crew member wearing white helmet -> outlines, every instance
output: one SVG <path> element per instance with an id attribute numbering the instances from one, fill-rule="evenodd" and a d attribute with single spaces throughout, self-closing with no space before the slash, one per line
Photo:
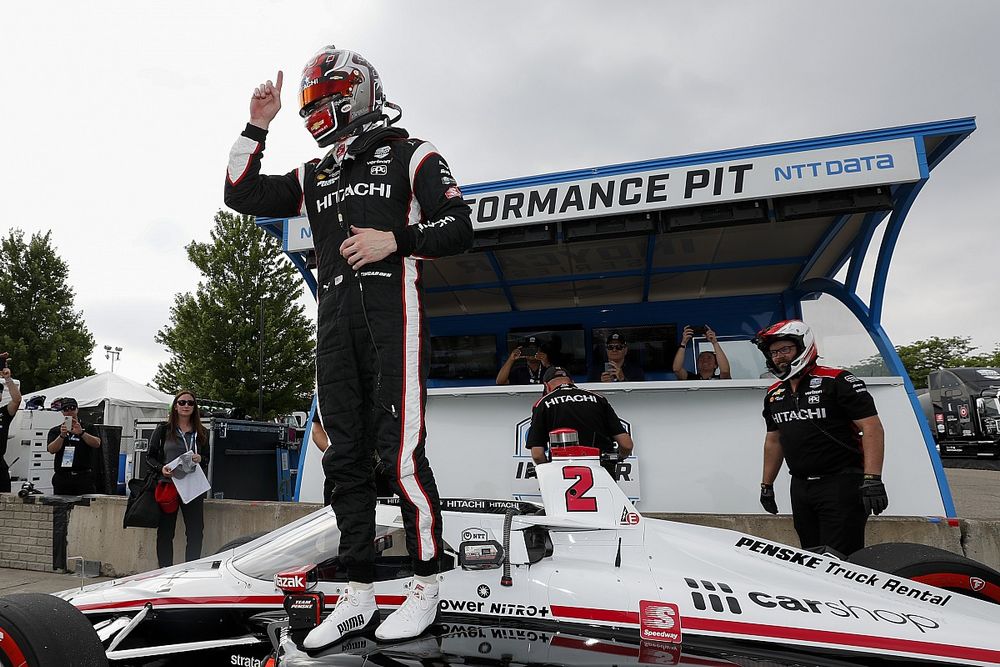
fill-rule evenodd
<path id="1" fill-rule="evenodd" d="M 779 512 L 772 487 L 784 460 L 791 475 L 791 503 L 794 526 L 803 548 L 829 547 L 846 556 L 864 547 L 865 526 L 869 514 L 879 514 L 888 507 L 888 498 L 881 477 L 884 454 L 884 431 L 873 400 L 863 381 L 847 371 L 817 365 L 818 352 L 812 330 L 801 320 L 787 320 L 768 327 L 758 333 L 754 341 L 765 356 L 768 367 L 779 381 L 769 388 L 765 397 L 763 415 L 766 423 L 760 503 L 771 514 Z"/>

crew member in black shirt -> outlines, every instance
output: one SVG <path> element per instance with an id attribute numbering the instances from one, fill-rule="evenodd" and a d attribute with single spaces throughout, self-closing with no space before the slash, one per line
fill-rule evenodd
<path id="1" fill-rule="evenodd" d="M 0 492 L 11 492 L 11 484 L 8 466 L 5 459 L 10 426 L 20 406 L 22 398 L 18 385 L 12 380 L 11 371 L 6 365 L 8 353 L 1 353 L 0 359 L 0 398 L 5 388 L 11 397 L 6 406 L 0 407 Z"/>
<path id="2" fill-rule="evenodd" d="M 813 334 L 806 324 L 797 320 L 788 320 L 763 329 L 754 340 L 766 357 L 768 367 L 780 381 L 768 388 L 763 413 L 767 429 L 765 441 L 761 504 L 769 513 L 778 513 L 772 485 L 783 461 L 787 462 L 791 480 L 791 501 L 794 526 L 803 548 L 827 546 L 846 556 L 864 547 L 865 526 L 869 513 L 880 514 L 889 504 L 881 476 L 884 454 L 884 433 L 874 402 L 863 381 L 844 370 L 823 367 L 816 364 L 818 354 Z"/>
<path id="3" fill-rule="evenodd" d="M 579 388 L 574 383 L 564 368 L 554 366 L 545 371 L 544 380 L 546 393 L 534 406 L 526 446 L 531 449 L 532 457 L 537 465 L 548 461 L 546 453 L 549 431 L 561 428 L 571 428 L 577 431 L 580 445 L 595 447 L 605 453 L 612 452 L 617 443 L 619 461 L 628 458 L 635 444 L 607 399 L 599 394 Z M 603 465 L 617 482 L 617 466 L 615 461 L 601 461 Z"/>
<path id="4" fill-rule="evenodd" d="M 90 451 L 101 447 L 101 439 L 86 432 L 78 417 L 78 404 L 75 398 L 65 397 L 53 400 L 52 407 L 61 411 L 63 416 L 72 418 L 72 426 L 67 428 L 65 422 L 49 430 L 47 450 L 54 455 L 53 492 L 57 495 L 79 495 L 96 493 L 96 483 L 93 468 L 94 457 Z"/>

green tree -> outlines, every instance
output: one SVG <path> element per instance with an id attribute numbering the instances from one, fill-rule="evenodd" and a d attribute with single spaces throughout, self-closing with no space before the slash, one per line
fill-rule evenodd
<path id="1" fill-rule="evenodd" d="M 886 365 L 881 355 L 877 354 L 860 361 L 855 364 L 846 368 L 848 370 L 856 376 L 865 378 L 868 377 L 874 377 L 885 376 L 890 374 Z"/>
<path id="2" fill-rule="evenodd" d="M 209 244 L 193 242 L 186 246 L 188 258 L 203 274 L 195 293 L 176 294 L 169 324 L 156 333 L 155 340 L 166 347 L 172 357 L 159 366 L 152 383 L 170 394 L 187 387 L 203 398 L 230 401 L 245 414 L 258 415 L 258 391 L 263 386 L 264 418 L 305 408 L 314 386 L 314 343 L 312 325 L 305 315 L 303 306 L 294 304 L 303 293 L 302 279 L 281 251 L 280 244 L 257 227 L 253 217 L 218 211 Z M 263 377 L 260 368 L 262 308 L 263 312 Z"/>
<path id="3" fill-rule="evenodd" d="M 51 243 L 51 232 L 35 233 L 26 242 L 23 230 L 10 229 L 5 237 L 0 238 L 0 351 L 9 351 L 14 376 L 21 380 L 23 392 L 33 391 L 91 375 L 95 372 L 89 361 L 94 345 L 94 339 L 84 323 L 82 312 L 74 308 L 75 293 L 68 283 L 68 265 L 57 254 Z"/>
<path id="4" fill-rule="evenodd" d="M 926 387 L 929 372 L 940 368 L 986 366 L 992 365 L 988 356 L 971 354 L 977 349 L 971 342 L 971 338 L 958 336 L 946 338 L 934 337 L 916 341 L 908 345 L 896 346 L 896 350 L 916 389 Z"/>

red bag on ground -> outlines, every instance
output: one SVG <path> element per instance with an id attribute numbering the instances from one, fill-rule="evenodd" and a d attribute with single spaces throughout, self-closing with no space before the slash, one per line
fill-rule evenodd
<path id="1" fill-rule="evenodd" d="M 177 512 L 180 504 L 180 497 L 173 483 L 169 481 L 160 481 L 156 487 L 154 496 L 162 512 L 168 514 L 172 514 Z"/>

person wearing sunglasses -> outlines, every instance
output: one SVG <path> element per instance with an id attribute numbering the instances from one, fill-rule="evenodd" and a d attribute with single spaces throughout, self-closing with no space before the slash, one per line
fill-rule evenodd
<path id="1" fill-rule="evenodd" d="M 174 473 L 166 465 L 189 452 L 191 462 L 200 465 L 207 474 L 209 459 L 208 431 L 202 424 L 195 394 L 189 390 L 181 390 L 175 396 L 166 422 L 159 424 L 150 437 L 146 460 L 150 474 L 154 475 L 162 486 L 171 487 Z M 173 564 L 173 546 L 178 510 L 183 514 L 186 533 L 185 562 L 200 558 L 202 549 L 204 526 L 204 495 L 200 495 L 187 503 L 180 502 L 175 490 L 168 488 L 158 489 L 157 497 L 161 508 L 161 516 L 157 531 L 156 551 L 159 567 L 166 567 Z"/>
<path id="2" fill-rule="evenodd" d="M 764 399 L 763 416 L 766 424 L 760 502 L 765 511 L 774 514 L 779 512 L 772 484 L 784 462 L 791 476 L 790 495 L 793 523 L 803 548 L 829 547 L 846 556 L 864 547 L 865 527 L 869 514 L 881 514 L 888 506 L 889 500 L 881 477 L 884 455 L 884 431 L 873 400 L 864 382 L 848 371 L 818 365 L 818 350 L 812 329 L 801 320 L 786 320 L 762 329 L 753 340 L 764 356 L 768 367 L 778 380 L 768 390 Z"/>
<path id="3" fill-rule="evenodd" d="M 18 383 L 12 379 L 11 370 L 8 365 L 8 353 L 4 352 L 0 354 L 0 492 L 11 492 L 11 485 L 8 466 L 5 460 L 9 430 L 15 416 L 20 406 L 22 398 Z M 3 399 L 6 392 L 8 400 L 5 404 Z"/>
<path id="4" fill-rule="evenodd" d="M 63 397 L 52 400 L 51 409 L 60 411 L 64 418 L 63 422 L 49 430 L 47 450 L 54 455 L 53 492 L 57 495 L 78 495 L 97 493 L 94 471 L 95 457 L 92 450 L 101 448 L 101 439 L 87 432 L 79 419 L 79 408 L 77 400 L 71 397 Z"/>
<path id="5" fill-rule="evenodd" d="M 589 381 L 595 382 L 645 381 L 644 371 L 641 366 L 627 359 L 629 349 L 627 340 L 621 332 L 615 330 L 606 337 L 605 342 L 606 360 L 602 366 L 595 365 L 590 374 Z"/>
<path id="6" fill-rule="evenodd" d="M 398 106 L 386 100 L 381 79 L 373 64 L 357 53 L 327 45 L 307 62 L 299 83 L 298 111 L 307 129 L 325 155 L 283 175 L 261 175 L 261 161 L 269 126 L 281 107 L 282 72 L 253 91 L 249 107 L 250 120 L 230 151 L 224 200 L 231 209 L 247 215 L 308 218 L 318 271 L 317 360 L 318 401 L 322 424 L 330 439 L 330 454 L 324 457 L 324 474 L 333 482 L 332 505 L 341 532 L 338 555 L 350 581 L 327 620 L 306 637 L 304 646 L 312 651 L 375 628 L 381 641 L 419 636 L 434 620 L 438 608 L 440 560 L 442 556 L 440 501 L 434 476 L 426 456 L 424 415 L 431 346 L 424 313 L 423 261 L 464 252 L 473 245 L 471 211 L 448 164 L 434 146 L 393 125 L 402 117 Z M 372 472 L 374 448 L 394 476 L 414 577 L 403 605 L 380 624 L 374 594 L 375 563 L 374 520 L 376 493 Z"/>
<path id="7" fill-rule="evenodd" d="M 698 380 L 731 379 L 731 370 L 729 361 L 713 329 L 707 325 L 696 327 L 687 324 L 683 329 L 681 341 L 674 358 L 672 369 L 678 380 Z M 705 350 L 699 353 L 696 358 L 696 369 L 693 373 L 684 368 L 684 362 L 687 344 L 697 335 L 704 336 L 713 346 L 714 352 Z"/>

